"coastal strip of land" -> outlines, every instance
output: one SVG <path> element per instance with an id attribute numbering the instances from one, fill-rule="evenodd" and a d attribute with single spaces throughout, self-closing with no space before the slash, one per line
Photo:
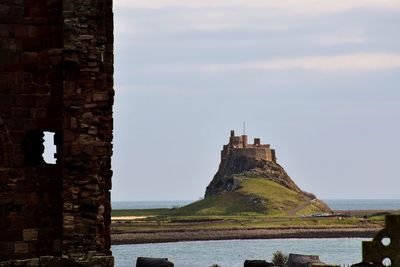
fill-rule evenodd
<path id="1" fill-rule="evenodd" d="M 395 211 L 368 210 L 362 211 L 335 211 L 333 215 L 297 216 L 257 216 L 252 215 L 220 216 L 171 216 L 171 210 L 163 209 L 153 210 L 114 210 L 111 228 L 112 245 L 125 244 L 157 243 L 187 241 L 210 240 L 253 239 L 312 238 L 372 238 L 378 231 L 384 227 L 384 216 Z"/>
<path id="2" fill-rule="evenodd" d="M 225 229 L 179 230 L 160 231 L 116 232 L 111 235 L 113 245 L 124 244 L 162 243 L 167 242 L 189 241 L 210 240 L 252 239 L 302 238 L 353 238 L 357 237 L 364 238 L 372 238 L 381 228 L 357 228 L 347 227 L 345 228 L 271 228 L 261 229 L 257 228 L 253 229 Z"/>

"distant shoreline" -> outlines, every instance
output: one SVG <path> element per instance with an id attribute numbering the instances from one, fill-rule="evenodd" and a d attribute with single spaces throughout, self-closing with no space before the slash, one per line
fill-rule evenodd
<path id="1" fill-rule="evenodd" d="M 347 210 L 345 211 L 354 210 L 400 210 L 400 199 L 322 199 L 331 209 L 336 210 Z M 168 208 L 181 207 L 191 203 L 196 200 L 169 200 L 167 201 L 113 201 L 112 204 L 113 209 L 151 209 Z"/>
<path id="2" fill-rule="evenodd" d="M 191 230 L 157 231 L 127 232 L 115 232 L 111 234 L 112 245 L 135 244 L 158 243 L 189 241 L 231 240 L 234 239 L 276 239 L 299 238 L 372 238 L 381 228 L 355 228 L 351 227 L 345 228 L 295 228 L 265 228 L 243 229 L 229 229 Z"/>

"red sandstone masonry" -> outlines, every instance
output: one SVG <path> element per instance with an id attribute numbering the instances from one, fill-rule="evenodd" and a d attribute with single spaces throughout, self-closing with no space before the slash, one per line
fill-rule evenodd
<path id="1" fill-rule="evenodd" d="M 110 206 L 112 138 L 113 72 L 113 17 L 111 0 L 99 1 L 58 0 L 36 1 L 23 0 L 19 1 L 3 0 L 0 4 L 0 261 L 65 255 L 72 257 L 85 255 L 110 255 Z M 44 131 L 56 132 L 57 164 L 45 164 L 41 158 L 42 146 L 42 135 Z M 106 259 L 105 263 L 112 266 L 112 260 Z"/>

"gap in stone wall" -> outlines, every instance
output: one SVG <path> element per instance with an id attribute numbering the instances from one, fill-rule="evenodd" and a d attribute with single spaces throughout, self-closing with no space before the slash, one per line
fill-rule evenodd
<path id="1" fill-rule="evenodd" d="M 48 164 L 56 164 L 56 160 L 57 160 L 56 156 L 57 152 L 57 145 L 56 147 L 54 136 L 55 138 L 55 132 L 51 132 L 45 131 L 44 134 L 44 150 L 43 157 L 44 161 Z"/>

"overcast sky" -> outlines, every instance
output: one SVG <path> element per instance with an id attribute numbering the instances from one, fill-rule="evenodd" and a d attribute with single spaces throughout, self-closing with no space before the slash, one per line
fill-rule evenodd
<path id="1" fill-rule="evenodd" d="M 229 132 L 233 128 L 240 134 L 244 120 L 249 138 L 260 137 L 263 143 L 270 143 L 276 150 L 278 161 L 302 189 L 314 193 L 320 198 L 400 198 L 399 154 L 400 120 L 400 0 L 337 0 L 333 1 L 309 0 L 115 0 L 115 85 L 116 95 L 114 111 L 113 201 L 130 200 L 196 200 L 204 195 L 205 189 L 217 170 L 222 146 L 228 142 Z"/>

